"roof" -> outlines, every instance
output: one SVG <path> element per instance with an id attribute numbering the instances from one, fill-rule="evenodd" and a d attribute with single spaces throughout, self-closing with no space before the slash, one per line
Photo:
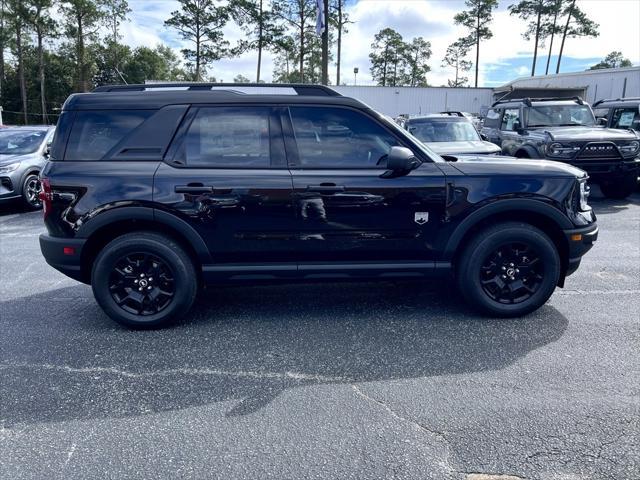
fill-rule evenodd
<path id="1" fill-rule="evenodd" d="M 30 125 L 10 126 L 4 125 L 1 131 L 3 132 L 15 130 L 28 131 L 45 131 L 56 127 L 52 125 Z"/>
<path id="2" fill-rule="evenodd" d="M 99 87 L 91 93 L 74 94 L 69 97 L 63 106 L 63 110 L 132 109 L 158 109 L 168 105 L 193 104 L 279 104 L 283 105 L 300 104 L 322 104 L 341 105 L 366 108 L 364 104 L 354 99 L 342 96 L 328 87 L 320 85 L 276 84 L 215 84 L 193 83 L 172 83 L 170 84 L 152 84 L 109 86 Z"/>
<path id="3" fill-rule="evenodd" d="M 466 122 L 470 123 L 470 121 L 467 117 L 461 116 L 454 116 L 446 114 L 428 114 L 426 115 L 422 115 L 409 117 L 406 121 L 407 123 L 414 122 L 418 122 L 426 120 L 433 121 L 456 122 Z"/>
<path id="4" fill-rule="evenodd" d="M 564 105 L 578 104 L 582 105 L 586 103 L 579 97 L 568 98 L 558 97 L 551 98 L 523 98 L 499 100 L 493 103 L 491 107 L 501 106 L 499 107 L 517 106 L 524 104 L 529 107 L 534 106 Z"/>
<path id="5" fill-rule="evenodd" d="M 631 107 L 638 106 L 640 109 L 640 97 L 632 97 L 630 98 L 604 99 L 598 101 L 593 104 L 593 108 L 601 108 L 624 107 Z"/>

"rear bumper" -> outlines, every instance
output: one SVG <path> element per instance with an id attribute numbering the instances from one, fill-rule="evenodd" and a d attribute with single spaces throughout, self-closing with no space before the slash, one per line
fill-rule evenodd
<path id="1" fill-rule="evenodd" d="M 582 258 L 593 246 L 598 237 L 599 230 L 597 224 L 593 223 L 587 227 L 576 229 L 564 230 L 564 233 L 567 239 L 569 247 L 569 252 L 567 270 L 565 276 L 568 276 L 575 272 L 579 266 Z"/>
<path id="2" fill-rule="evenodd" d="M 81 260 L 82 250 L 87 239 L 73 239 L 52 237 L 46 234 L 41 234 L 39 238 L 41 251 L 47 263 L 51 266 L 69 277 L 82 282 L 87 281 L 83 277 L 83 273 L 81 267 Z"/>

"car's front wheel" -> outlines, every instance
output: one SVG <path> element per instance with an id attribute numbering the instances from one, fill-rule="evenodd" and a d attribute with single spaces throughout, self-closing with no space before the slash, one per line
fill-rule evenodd
<path id="1" fill-rule="evenodd" d="M 98 303 L 113 320 L 128 327 L 147 328 L 166 326 L 178 317 L 187 313 L 195 299 L 198 285 L 195 268 L 188 254 L 172 239 L 163 235 L 151 232 L 139 232 L 127 234 L 117 238 L 106 245 L 96 258 L 92 272 L 91 281 L 93 292 Z"/>
<path id="2" fill-rule="evenodd" d="M 27 175 L 24 180 L 22 186 L 22 194 L 23 202 L 27 208 L 35 210 L 42 208 L 42 203 L 40 199 L 41 185 L 39 174 L 34 172 Z"/>
<path id="3" fill-rule="evenodd" d="M 629 174 L 616 180 L 605 180 L 600 183 L 601 191 L 605 197 L 615 199 L 625 199 L 635 191 L 638 185 L 638 176 L 636 172 Z"/>
<path id="4" fill-rule="evenodd" d="M 456 270 L 458 288 L 469 304 L 485 314 L 502 317 L 512 317 L 524 315 L 535 310 L 544 304 L 552 294 L 558 282 L 561 268 L 560 257 L 554 244 L 544 232 L 529 224 L 510 222 L 496 225 L 477 233 L 468 244 L 460 257 Z"/>

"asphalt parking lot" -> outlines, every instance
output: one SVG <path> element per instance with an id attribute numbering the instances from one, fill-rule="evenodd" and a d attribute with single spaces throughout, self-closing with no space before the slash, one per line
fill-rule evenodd
<path id="1" fill-rule="evenodd" d="M 541 310 L 524 318 L 509 320 L 478 318 L 443 284 L 379 283 L 236 287 L 209 291 L 189 316 L 172 329 L 157 331 L 127 331 L 109 320 L 96 304 L 89 289 L 48 268 L 40 254 L 37 237 L 42 230 L 41 214 L 0 211 L 0 420 L 0 477 L 5 479 L 38 478 L 249 478 L 253 479 L 368 478 L 481 479 L 483 473 L 529 479 L 640 479 L 640 192 L 626 201 L 609 201 L 595 194 L 591 202 L 599 218 L 601 237 L 580 268 Z"/>

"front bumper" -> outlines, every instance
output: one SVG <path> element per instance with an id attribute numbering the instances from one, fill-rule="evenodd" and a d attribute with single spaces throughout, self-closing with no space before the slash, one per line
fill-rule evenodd
<path id="1" fill-rule="evenodd" d="M 69 277 L 82 282 L 86 282 L 81 267 L 81 261 L 82 251 L 87 239 L 75 239 L 52 237 L 46 234 L 41 234 L 39 238 L 41 251 L 47 263 L 54 268 Z"/>
<path id="2" fill-rule="evenodd" d="M 593 246 L 594 242 L 597 241 L 599 230 L 597 224 L 594 223 L 588 226 L 576 229 L 563 230 L 569 246 L 569 250 L 567 270 L 564 276 L 568 276 L 575 272 L 579 266 L 582 258 Z"/>
<path id="3" fill-rule="evenodd" d="M 633 159 L 631 160 L 616 161 L 608 160 L 594 160 L 584 161 L 574 160 L 566 162 L 574 166 L 581 169 L 589 174 L 592 178 L 596 179 L 599 177 L 622 177 L 633 172 L 640 173 L 640 159 Z"/>

